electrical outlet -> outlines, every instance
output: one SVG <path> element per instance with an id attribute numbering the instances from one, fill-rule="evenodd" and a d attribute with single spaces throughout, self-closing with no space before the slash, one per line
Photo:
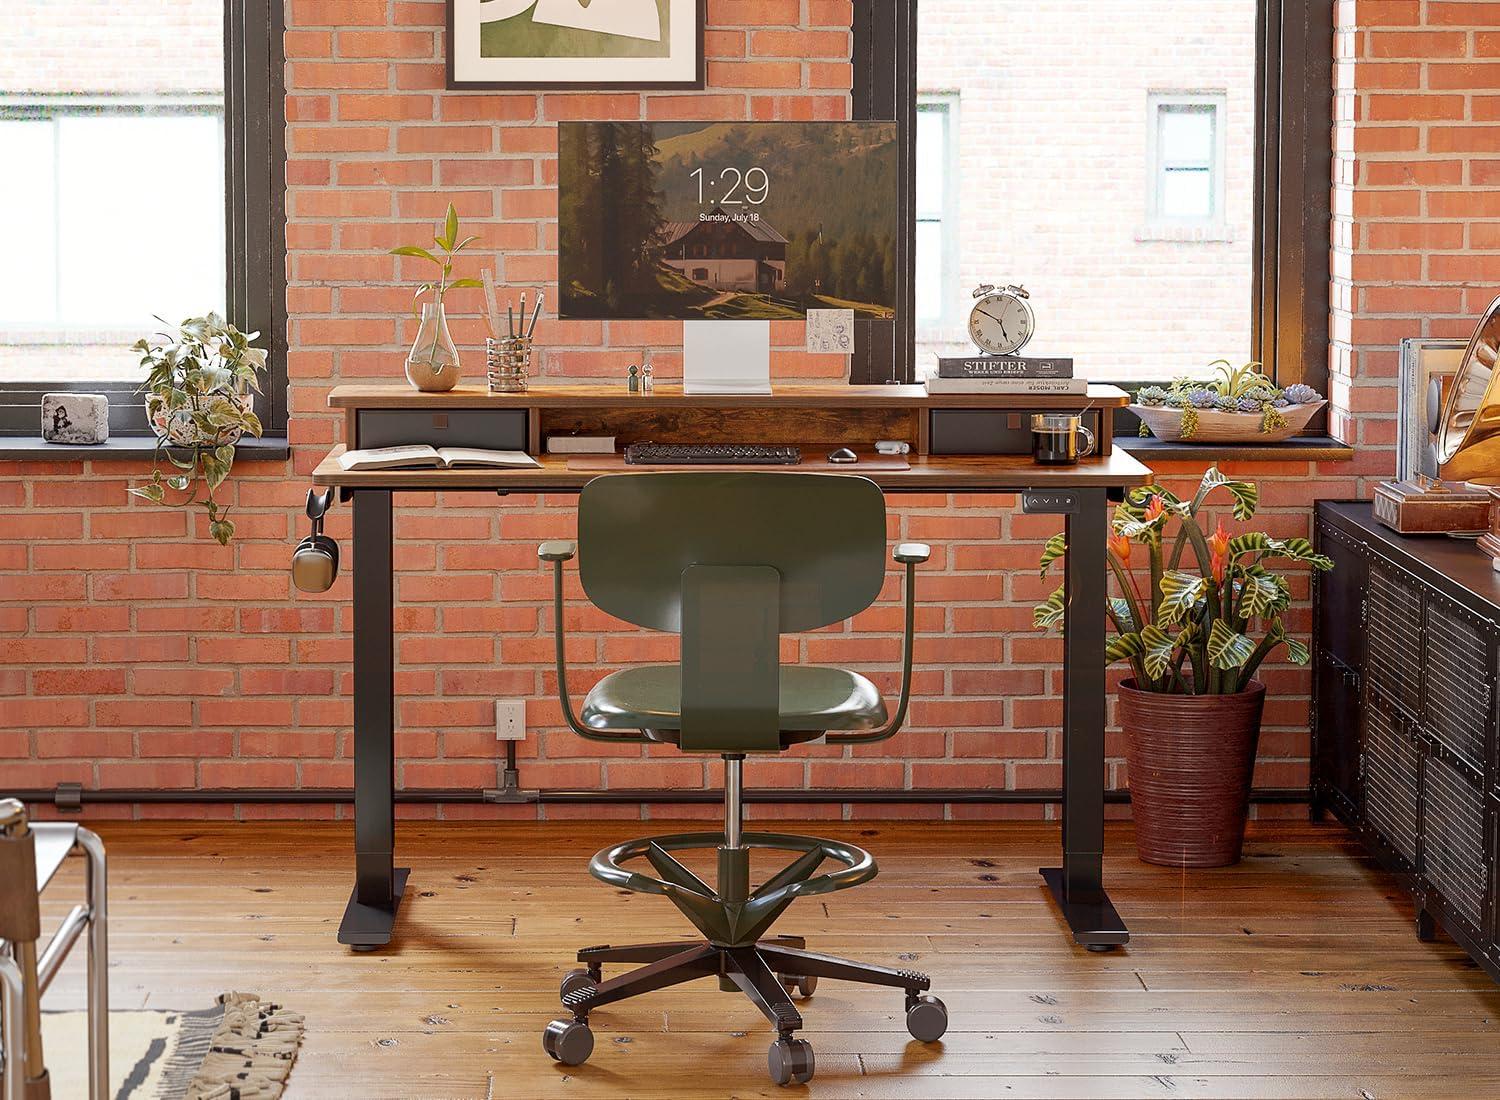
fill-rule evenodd
<path id="1" fill-rule="evenodd" d="M 526 735 L 525 704 L 524 699 L 502 699 L 496 701 L 495 707 L 497 740 L 524 740 Z"/>

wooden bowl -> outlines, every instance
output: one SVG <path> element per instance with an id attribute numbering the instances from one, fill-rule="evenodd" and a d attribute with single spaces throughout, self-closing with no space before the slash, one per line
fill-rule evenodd
<path id="1" fill-rule="evenodd" d="M 1153 435 L 1165 441 L 1192 443 L 1270 443 L 1281 442 L 1302 431 L 1310 420 L 1328 402 L 1321 400 L 1313 403 L 1293 406 L 1280 410 L 1286 425 L 1270 432 L 1262 432 L 1263 416 L 1258 413 L 1229 413 L 1212 410 L 1198 410 L 1198 425 L 1191 437 L 1184 439 L 1181 433 L 1183 409 L 1130 404 L 1129 409 L 1148 425 Z"/>

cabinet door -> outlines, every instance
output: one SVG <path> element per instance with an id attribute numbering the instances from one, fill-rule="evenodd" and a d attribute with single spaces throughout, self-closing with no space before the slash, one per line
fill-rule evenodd
<path id="1" fill-rule="evenodd" d="M 1360 777 L 1362 705 L 1358 674 L 1328 652 L 1320 651 L 1314 659 L 1314 703 L 1313 770 L 1314 800 L 1318 807 L 1334 809 L 1340 818 L 1352 825 L 1360 819 Z"/>
<path id="2" fill-rule="evenodd" d="M 1424 600 L 1424 653 L 1421 710 L 1421 729 L 1480 776 L 1484 775 L 1495 717 L 1496 636 L 1492 624 L 1442 595 L 1429 590 Z"/>
<path id="3" fill-rule="evenodd" d="M 1403 871 L 1420 870 L 1420 792 L 1422 756 L 1412 736 L 1407 720 L 1373 683 L 1366 683 L 1364 712 L 1365 744 L 1363 775 L 1364 813 L 1368 828 L 1403 861 Z"/>
<path id="4" fill-rule="evenodd" d="M 1319 520 L 1315 536 L 1318 551 L 1329 556 L 1334 561 L 1334 569 L 1314 574 L 1316 614 L 1315 627 L 1318 648 L 1329 653 L 1346 667 L 1361 671 L 1365 661 L 1365 614 L 1364 599 L 1368 581 L 1368 555 L 1361 544 L 1328 522 Z"/>
<path id="5" fill-rule="evenodd" d="M 1486 927 L 1486 917 L 1489 871 L 1486 848 L 1485 800 L 1481 781 L 1436 751 L 1424 761 L 1422 797 L 1422 835 L 1423 873 L 1448 905 L 1467 924 L 1472 935 L 1482 936 Z"/>
<path id="6" fill-rule="evenodd" d="M 1397 705 L 1408 718 L 1416 719 L 1419 713 L 1421 676 L 1424 661 L 1422 588 L 1404 571 L 1385 562 L 1377 561 L 1370 564 L 1365 606 L 1368 628 L 1366 634 L 1367 651 L 1363 669 L 1364 679 L 1379 688 L 1385 699 Z"/>

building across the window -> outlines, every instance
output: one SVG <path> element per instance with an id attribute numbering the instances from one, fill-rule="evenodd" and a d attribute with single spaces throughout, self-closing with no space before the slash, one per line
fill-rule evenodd
<path id="1" fill-rule="evenodd" d="M 917 63 L 916 365 L 930 367 L 936 355 L 972 352 L 964 330 L 972 288 L 981 283 L 1025 285 L 1037 315 L 1037 334 L 1024 353 L 1073 357 L 1078 373 L 1097 379 L 1163 379 L 1203 372 L 1219 357 L 1244 362 L 1252 358 L 1252 258 L 1258 0 L 1118 0 L 1085 4 L 1044 0 L 1026 4 L 922 0 Z M 1089 63 L 1078 51 L 1085 41 L 1109 62 Z"/>

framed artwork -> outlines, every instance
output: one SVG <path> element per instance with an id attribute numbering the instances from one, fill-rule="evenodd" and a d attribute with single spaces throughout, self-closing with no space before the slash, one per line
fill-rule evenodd
<path id="1" fill-rule="evenodd" d="M 452 89 L 702 89 L 705 81 L 703 46 L 706 0 L 447 0 L 447 86 Z"/>
<path id="2" fill-rule="evenodd" d="M 1468 341 L 1461 339 L 1431 338 L 1406 338 L 1401 341 L 1397 423 L 1398 436 L 1396 481 L 1422 475 L 1435 478 L 1437 474 L 1434 427 L 1440 419 L 1442 406 L 1462 361 Z"/>

